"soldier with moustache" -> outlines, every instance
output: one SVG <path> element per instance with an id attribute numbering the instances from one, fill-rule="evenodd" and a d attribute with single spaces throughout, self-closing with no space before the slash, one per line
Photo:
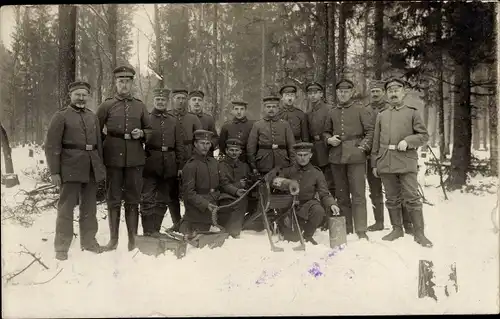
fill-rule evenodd
<path id="1" fill-rule="evenodd" d="M 214 117 L 211 115 L 203 112 L 204 104 L 204 92 L 197 90 L 189 92 L 188 98 L 189 100 L 189 105 L 190 111 L 198 117 L 202 125 L 203 130 L 211 131 L 213 134 L 212 143 L 212 147 L 209 152 L 209 156 L 213 156 L 213 152 L 218 145 L 218 134 L 216 129 Z"/>
<path id="2" fill-rule="evenodd" d="M 368 231 L 380 231 L 384 229 L 384 208 L 382 183 L 381 179 L 374 176 L 370 157 L 367 161 L 367 179 L 369 187 L 371 200 L 373 208 L 375 223 L 367 228 Z M 373 111 L 374 117 L 374 122 L 375 122 L 377 114 L 390 107 L 385 98 L 385 94 L 384 81 L 376 80 L 370 81 L 370 103 L 366 106 Z M 404 229 L 407 234 L 413 234 L 413 229 L 410 217 L 403 202 L 402 213 L 403 211 L 403 225 Z"/>
<path id="3" fill-rule="evenodd" d="M 184 89 L 175 89 L 171 91 L 172 105 L 172 109 L 168 112 L 175 118 L 176 118 L 179 125 L 182 130 L 184 149 L 183 158 L 186 162 L 191 157 L 192 153 L 194 131 L 202 129 L 202 124 L 197 116 L 187 110 L 187 101 L 188 91 Z M 168 206 L 172 219 L 178 221 L 169 229 L 178 232 L 181 218 L 180 205 L 180 188 L 179 183 L 175 183 L 177 187 L 172 187 L 170 190 L 170 202 Z M 182 171 L 183 166 L 178 167 L 178 178 L 181 179 Z"/>
<path id="4" fill-rule="evenodd" d="M 305 113 L 299 108 L 295 107 L 294 102 L 296 98 L 297 88 L 294 84 L 286 84 L 280 88 L 280 93 L 281 97 L 282 107 L 280 114 L 281 118 L 289 123 L 293 133 L 296 142 L 309 142 L 309 135 L 307 123 L 307 117 Z"/>
<path id="5" fill-rule="evenodd" d="M 246 146 L 250 132 L 255 121 L 253 120 L 249 120 L 246 115 L 247 113 L 248 103 L 244 101 L 231 101 L 232 107 L 231 113 L 233 116 L 232 120 L 226 122 L 221 128 L 219 140 L 219 148 L 222 154 L 226 154 L 226 144 L 228 139 L 237 139 L 241 141 L 243 145 L 241 153 L 239 157 L 240 161 L 247 163 Z"/>
<path id="6" fill-rule="evenodd" d="M 51 183 L 60 188 L 60 195 L 57 207 L 57 213 L 54 246 L 57 260 L 68 260 L 68 253 L 73 237 L 73 213 L 75 206 L 79 204 L 79 211 L 80 243 L 81 249 L 97 253 L 101 253 L 103 249 L 98 243 L 95 237 L 98 229 L 98 223 L 96 217 L 96 203 L 97 183 L 105 179 L 106 172 L 103 160 L 101 133 L 98 118 L 86 105 L 92 87 L 87 82 L 79 81 L 69 84 L 70 105 L 54 114 L 49 125 L 45 142 L 45 153 L 49 170 L 51 175 Z"/>
<path id="7" fill-rule="evenodd" d="M 178 172 L 184 164 L 184 138 L 182 129 L 174 116 L 166 111 L 168 92 L 162 88 L 154 89 L 154 107 L 149 116 L 152 128 L 152 132 L 146 141 L 145 145 L 146 155 L 146 162 L 144 170 L 144 183 L 142 191 L 141 215 L 141 219 L 144 235 L 153 235 L 159 233 L 167 209 L 167 205 L 174 201 L 178 200 L 178 179 L 177 181 Z M 171 216 L 173 225 L 178 225 L 180 222 L 180 214 L 175 216 L 175 211 Z"/>
<path id="8" fill-rule="evenodd" d="M 423 247 L 433 247 L 432 242 L 424 235 L 424 221 L 421 197 L 418 189 L 417 172 L 418 156 L 417 149 L 426 143 L 429 137 L 427 130 L 420 114 L 416 107 L 404 103 L 405 92 L 405 82 L 397 78 L 386 81 L 385 86 L 390 106 L 377 115 L 371 156 L 374 176 L 380 177 L 384 186 L 386 198 L 386 204 L 390 217 L 393 230 L 381 239 L 388 241 L 392 241 L 404 236 L 402 221 L 402 205 L 404 201 L 412 221 L 415 241 Z"/>
<path id="9" fill-rule="evenodd" d="M 116 95 L 107 99 L 96 109 L 101 131 L 106 126 L 107 133 L 103 143 L 104 162 L 107 170 L 107 193 L 108 217 L 110 232 L 110 240 L 107 246 L 107 250 L 115 250 L 118 244 L 119 229 L 122 200 L 125 200 L 125 217 L 128 235 L 128 249 L 132 251 L 135 247 L 135 237 L 137 233 L 139 214 L 139 207 L 143 182 L 143 170 L 145 162 L 144 144 L 151 130 L 149 119 L 149 114 L 145 105 L 142 101 L 134 97 L 131 92 L 135 71 L 132 67 L 120 66 L 113 71 L 116 82 Z"/>
<path id="10" fill-rule="evenodd" d="M 335 193 L 339 204 L 341 215 L 346 216 L 346 229 L 348 234 L 355 231 L 360 239 L 368 239 L 366 234 L 367 228 L 367 213 L 365 192 L 366 184 L 366 164 L 367 156 L 371 148 L 373 137 L 373 112 L 353 99 L 354 91 L 354 83 L 347 79 L 341 79 L 336 85 L 338 102 L 330 111 L 326 120 L 324 134 L 329 146 L 329 161 L 335 183 Z"/>

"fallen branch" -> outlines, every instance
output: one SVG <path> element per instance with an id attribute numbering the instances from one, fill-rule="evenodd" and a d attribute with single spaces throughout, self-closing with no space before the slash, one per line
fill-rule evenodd
<path id="1" fill-rule="evenodd" d="M 21 247 L 25 249 L 25 252 L 23 253 L 26 253 L 30 255 L 41 265 L 46 269 L 48 270 L 50 268 L 44 264 L 40 259 L 40 258 L 35 255 L 35 254 L 30 251 L 22 244 L 20 244 Z"/>
<path id="2" fill-rule="evenodd" d="M 431 147 L 427 146 L 429 147 L 427 147 L 435 159 L 439 166 L 438 167 L 438 171 L 440 179 L 440 184 L 446 201 L 448 198 L 446 192 L 445 186 L 443 178 L 443 174 L 440 161 L 437 157 L 433 151 Z"/>
<path id="3" fill-rule="evenodd" d="M 64 268 L 61 268 L 53 277 L 46 281 L 38 283 L 33 283 L 29 285 L 40 285 L 45 284 L 51 281 L 55 278 L 61 273 Z"/>
<path id="4" fill-rule="evenodd" d="M 25 271 L 32 265 L 36 262 L 36 260 L 32 260 L 30 264 L 29 264 L 24 268 L 18 272 L 10 275 L 8 277 L 6 280 L 7 283 L 17 276 L 24 272 Z"/>

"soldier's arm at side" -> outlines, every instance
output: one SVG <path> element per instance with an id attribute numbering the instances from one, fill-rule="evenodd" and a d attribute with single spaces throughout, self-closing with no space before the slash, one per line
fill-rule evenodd
<path id="1" fill-rule="evenodd" d="M 328 189 L 328 185 L 326 181 L 325 177 L 322 171 L 318 170 L 317 175 L 317 192 L 318 194 L 323 207 L 327 210 L 329 210 L 332 205 L 334 205 L 338 206 L 337 202 L 329 191 Z"/>
<path id="2" fill-rule="evenodd" d="M 237 195 L 238 188 L 235 186 L 231 184 L 231 177 L 227 167 L 224 163 L 218 163 L 219 174 L 220 180 L 220 186 L 223 192 L 234 196 L 238 196 Z"/>
<path id="3" fill-rule="evenodd" d="M 109 107 L 110 104 L 106 101 L 104 101 L 104 102 L 100 104 L 96 112 L 97 117 L 99 122 L 99 131 L 102 133 L 104 126 L 108 117 L 108 113 Z M 106 135 L 102 134 L 101 135 L 102 140 L 104 140 L 105 136 Z"/>
<path id="4" fill-rule="evenodd" d="M 96 122 L 95 120 L 97 139 L 97 148 L 99 156 L 101 159 L 102 161 L 103 157 L 103 147 L 102 145 L 103 143 L 102 134 L 103 136 L 102 131 L 98 128 L 100 128 L 99 123 L 97 116 L 96 117 Z"/>
<path id="5" fill-rule="evenodd" d="M 374 128 L 374 132 L 372 145 L 371 154 L 371 167 L 376 168 L 376 159 L 378 155 L 380 144 L 381 121 L 381 113 L 378 113 L 376 117 Z"/>
<path id="6" fill-rule="evenodd" d="M 185 139 L 183 130 L 182 129 L 179 123 L 176 120 L 174 121 L 175 125 L 175 149 L 176 161 L 178 169 L 179 169 L 184 166 L 185 162 L 188 159 L 184 158 L 185 150 L 184 139 Z"/>
<path id="7" fill-rule="evenodd" d="M 146 141 L 150 139 L 150 137 L 152 134 L 152 128 L 150 120 L 149 113 L 145 105 L 141 103 L 142 105 L 141 124 L 144 135 L 141 139 L 141 142 L 145 143 Z"/>
<path id="8" fill-rule="evenodd" d="M 323 135 L 325 137 L 325 141 L 331 137 L 333 136 L 333 125 L 332 116 L 332 112 L 331 110 L 327 113 L 327 117 L 325 121 L 325 125 Z"/>
<path id="9" fill-rule="evenodd" d="M 258 140 L 258 127 L 257 123 L 258 122 L 254 123 L 250 132 L 247 143 L 247 154 L 248 162 L 251 168 L 252 169 L 256 169 L 255 156 L 256 156 Z"/>
<path id="10" fill-rule="evenodd" d="M 301 138 L 303 142 L 309 142 L 309 135 L 308 120 L 306 115 L 304 112 L 304 114 L 301 121 Z"/>
<path id="11" fill-rule="evenodd" d="M 63 115 L 58 112 L 53 116 L 49 125 L 46 137 L 45 144 L 45 150 L 46 158 L 49 170 L 51 175 L 61 174 L 61 160 L 60 160 L 62 148 L 62 142 L 64 131 L 65 120 Z"/>
<path id="12" fill-rule="evenodd" d="M 429 137 L 427 129 L 423 120 L 418 111 L 414 110 L 412 115 L 413 129 L 414 134 L 408 136 L 403 139 L 408 143 L 408 148 L 413 148 L 415 149 L 423 145 L 428 141 Z"/>
<path id="13" fill-rule="evenodd" d="M 286 126 L 285 127 L 285 136 L 287 145 L 288 157 L 289 155 L 291 165 L 295 164 L 295 152 L 293 148 L 293 146 L 295 143 L 295 138 L 293 132 L 289 123 L 285 121 Z"/>
<path id="14" fill-rule="evenodd" d="M 182 171 L 182 183 L 184 202 L 188 203 L 196 208 L 201 211 L 206 211 L 209 205 L 209 201 L 201 196 L 197 194 L 195 187 L 196 175 L 195 177 L 196 167 L 192 166 L 193 161 L 185 165 Z"/>
<path id="15" fill-rule="evenodd" d="M 358 147 L 362 148 L 365 152 L 369 152 L 371 149 L 373 141 L 374 130 L 373 113 L 374 112 L 371 108 L 363 107 L 360 115 L 363 128 L 364 132 L 364 137 L 362 141 L 360 143 Z"/>
<path id="16" fill-rule="evenodd" d="M 220 135 L 219 138 L 219 149 L 221 154 L 225 154 L 225 144 L 227 140 L 227 134 L 228 136 L 226 125 L 223 125 L 221 129 Z"/>

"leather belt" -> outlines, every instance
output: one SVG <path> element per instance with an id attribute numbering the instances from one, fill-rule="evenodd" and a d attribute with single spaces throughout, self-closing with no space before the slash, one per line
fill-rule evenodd
<path id="1" fill-rule="evenodd" d="M 107 135 L 112 137 L 121 138 L 127 140 L 133 139 L 132 138 L 131 134 L 127 133 L 121 134 L 112 132 L 108 132 Z"/>
<path id="2" fill-rule="evenodd" d="M 382 148 L 386 148 L 390 150 L 397 150 L 397 145 L 391 145 L 381 144 L 380 147 Z"/>
<path id="3" fill-rule="evenodd" d="M 287 145 L 283 145 L 275 144 L 267 145 L 259 144 L 258 148 L 261 149 L 287 149 L 286 146 Z"/>
<path id="4" fill-rule="evenodd" d="M 365 137 L 362 135 L 357 135 L 355 136 L 340 136 L 340 140 L 343 141 L 349 141 L 354 140 Z"/>
<path id="5" fill-rule="evenodd" d="M 156 147 L 150 146 L 146 146 L 146 150 L 151 150 L 155 151 L 168 152 L 174 151 L 174 148 L 166 146 Z"/>
<path id="6" fill-rule="evenodd" d="M 97 149 L 97 145 L 92 145 L 88 144 L 84 145 L 70 144 L 64 144 L 62 145 L 64 149 L 75 149 L 87 151 L 92 151 Z"/>

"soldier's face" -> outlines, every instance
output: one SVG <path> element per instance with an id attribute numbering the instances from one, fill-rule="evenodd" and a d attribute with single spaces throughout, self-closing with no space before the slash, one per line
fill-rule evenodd
<path id="1" fill-rule="evenodd" d="M 287 106 L 292 106 L 296 98 L 296 97 L 295 93 L 284 93 L 282 97 L 282 102 Z"/>
<path id="2" fill-rule="evenodd" d="M 270 117 L 274 117 L 277 114 L 278 110 L 278 104 L 276 103 L 269 103 L 265 104 L 265 109 L 266 115 Z"/>
<path id="3" fill-rule="evenodd" d="M 245 106 L 237 105 L 235 106 L 233 106 L 232 113 L 235 118 L 240 119 L 244 118 L 246 115 L 246 111 L 247 111 Z"/>
<path id="4" fill-rule="evenodd" d="M 192 112 L 197 113 L 201 113 L 203 109 L 203 99 L 199 97 L 191 97 L 189 100 L 189 105 L 191 109 Z"/>
<path id="5" fill-rule="evenodd" d="M 83 89 L 77 89 L 71 92 L 70 96 L 71 102 L 71 103 L 80 108 L 84 108 L 86 105 L 89 96 L 89 92 L 85 89 L 81 88 Z"/>
<path id="6" fill-rule="evenodd" d="M 395 86 L 390 86 L 387 88 L 387 92 L 388 100 L 391 104 L 397 104 L 403 101 L 404 97 L 405 97 L 406 93 L 403 87 L 398 85 L 393 85 Z"/>
<path id="7" fill-rule="evenodd" d="M 315 103 L 319 101 L 320 101 L 323 96 L 323 92 L 319 90 L 312 90 L 308 91 L 307 95 L 310 102 Z"/>
<path id="8" fill-rule="evenodd" d="M 154 107 L 159 110 L 165 110 L 167 105 L 167 99 L 164 97 L 158 96 L 154 98 Z"/>
<path id="9" fill-rule="evenodd" d="M 234 159 L 238 158 L 242 153 L 242 151 L 240 147 L 231 146 L 226 149 L 226 155 L 231 158 Z"/>
<path id="10" fill-rule="evenodd" d="M 210 149 L 211 145 L 211 141 L 207 140 L 196 140 L 194 143 L 195 148 L 198 149 L 198 150 L 201 154 L 206 155 Z"/>
<path id="11" fill-rule="evenodd" d="M 131 91 L 133 80 L 130 78 L 118 78 L 117 77 L 116 82 L 117 93 L 122 95 L 130 93 Z"/>
<path id="12" fill-rule="evenodd" d="M 312 156 L 312 153 L 309 151 L 298 151 L 300 152 L 296 152 L 296 158 L 297 162 L 300 166 L 304 166 L 308 164 L 309 163 Z"/>
<path id="13" fill-rule="evenodd" d="M 380 88 L 372 88 L 370 91 L 370 96 L 372 101 L 374 102 L 378 102 L 382 100 L 384 96 L 384 91 Z"/>
<path id="14" fill-rule="evenodd" d="M 341 89 L 337 89 L 337 96 L 338 100 L 342 103 L 345 103 L 349 101 L 352 97 L 354 93 L 354 90 L 352 89 L 348 89 L 345 88 Z"/>
<path id="15" fill-rule="evenodd" d="M 182 111 L 185 107 L 186 101 L 186 95 L 182 94 L 178 94 L 174 95 L 172 100 L 174 109 L 178 111 Z"/>

